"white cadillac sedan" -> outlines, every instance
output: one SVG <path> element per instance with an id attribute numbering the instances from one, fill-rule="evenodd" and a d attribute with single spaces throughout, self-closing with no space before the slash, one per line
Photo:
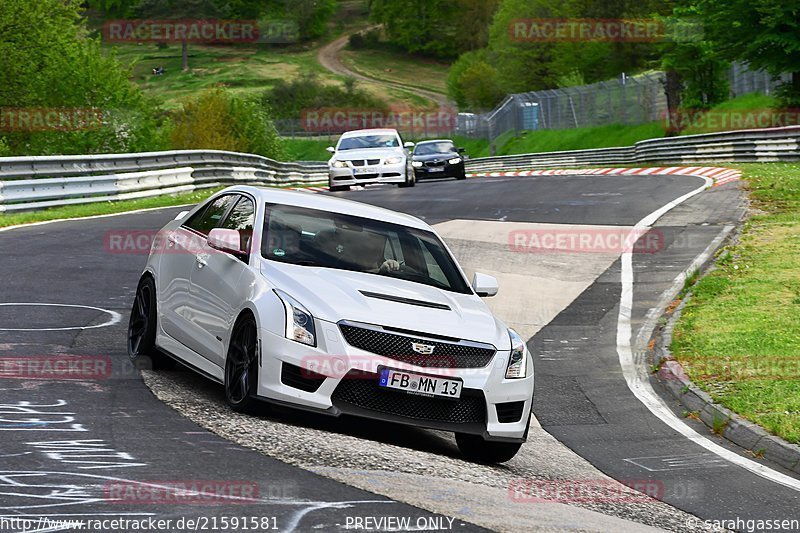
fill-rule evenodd
<path id="1" fill-rule="evenodd" d="M 476 273 L 471 285 L 450 252 L 432 228 L 416 217 L 325 195 L 242 186 L 225 189 L 166 225 L 155 240 L 137 290 L 129 325 L 128 348 L 131 358 L 151 357 L 155 366 L 174 358 L 224 386 L 226 400 L 235 411 L 251 411 L 260 400 L 336 415 L 349 415 L 453 432 L 461 452 L 480 462 L 504 462 L 514 457 L 527 436 L 534 387 L 533 362 L 522 338 L 493 316 L 480 297 L 497 294 L 496 279 Z"/>

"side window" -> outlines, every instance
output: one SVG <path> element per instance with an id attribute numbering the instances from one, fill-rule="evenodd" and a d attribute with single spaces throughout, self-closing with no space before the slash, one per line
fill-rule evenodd
<path id="1" fill-rule="evenodd" d="M 239 232 L 242 246 L 242 251 L 249 254 L 251 250 L 254 223 L 255 219 L 255 206 L 252 200 L 246 197 L 242 197 L 230 212 L 223 223 L 220 227 L 222 228 L 235 230 Z"/>
<path id="2" fill-rule="evenodd" d="M 202 234 L 207 236 L 211 229 L 218 227 L 219 223 L 238 195 L 225 195 L 218 198 L 204 210 L 199 211 L 184 223 L 183 226 L 194 230 Z"/>

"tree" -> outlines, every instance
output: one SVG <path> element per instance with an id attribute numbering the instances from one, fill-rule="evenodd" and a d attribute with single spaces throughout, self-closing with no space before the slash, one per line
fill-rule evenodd
<path id="1" fill-rule="evenodd" d="M 144 98 L 140 90 L 128 80 L 129 72 L 112 56 L 103 53 L 97 40 L 88 37 L 89 33 L 81 14 L 81 3 L 77 0 L 0 0 L 0 108 L 16 108 L 31 112 L 48 112 L 61 113 L 67 110 L 98 114 L 98 119 L 84 125 L 71 123 L 67 127 L 38 130 L 18 127 L 7 133 L 5 141 L 9 149 L 16 154 L 92 153 L 160 148 L 158 107 Z"/>
<path id="2" fill-rule="evenodd" d="M 283 144 L 273 124 L 262 107 L 254 100 L 232 94 L 221 89 L 208 89 L 195 98 L 184 103 L 182 109 L 173 115 L 172 146 L 176 149 L 214 149 L 253 153 L 277 159 L 283 158 L 285 154 Z"/>
<path id="3" fill-rule="evenodd" d="M 750 66 L 764 70 L 776 76 L 785 72 L 791 73 L 791 81 L 781 92 L 784 105 L 800 105 L 800 5 L 796 1 L 778 0 L 695 0 L 697 11 L 704 21 L 710 40 L 714 42 L 717 50 L 725 59 L 746 61 Z"/>
<path id="4" fill-rule="evenodd" d="M 223 17 L 227 15 L 222 6 L 213 0 L 141 0 L 134 9 L 136 15 L 142 18 L 153 19 L 207 19 Z M 184 38 L 181 42 L 182 52 L 182 71 L 189 71 L 188 41 Z"/>
<path id="5" fill-rule="evenodd" d="M 460 53 L 478 49 L 484 46 L 488 40 L 488 26 L 500 0 L 441 0 L 437 1 L 425 0 L 372 0 L 370 14 L 372 20 L 383 24 L 390 41 L 400 46 L 409 52 L 447 58 L 456 56 Z"/>
<path id="6" fill-rule="evenodd" d="M 471 111 L 481 111 L 493 108 L 503 97 L 504 93 L 497 84 L 497 72 L 490 62 L 489 55 L 486 49 L 463 53 L 449 70 L 447 80 L 448 95 L 455 101 L 459 108 Z"/>

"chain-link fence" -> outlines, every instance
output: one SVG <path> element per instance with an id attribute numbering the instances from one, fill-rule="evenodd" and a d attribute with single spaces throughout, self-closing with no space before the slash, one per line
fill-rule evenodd
<path id="1" fill-rule="evenodd" d="M 463 113 L 459 115 L 455 133 L 473 138 L 487 138 L 492 145 L 499 136 L 540 129 L 565 129 L 613 124 L 624 124 L 635 125 L 665 119 L 667 106 L 664 90 L 664 74 L 660 72 L 633 77 L 627 77 L 581 86 L 508 95 L 492 112 L 484 114 Z M 763 71 L 755 71 L 742 64 L 734 64 L 729 71 L 731 97 L 751 93 L 771 94 L 779 84 L 789 80 L 789 76 L 774 77 Z"/>

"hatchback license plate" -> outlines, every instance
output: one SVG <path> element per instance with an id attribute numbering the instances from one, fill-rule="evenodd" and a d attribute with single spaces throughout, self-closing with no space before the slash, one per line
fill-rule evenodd
<path id="1" fill-rule="evenodd" d="M 463 382 L 459 379 L 452 379 L 416 374 L 404 371 L 395 370 L 387 368 L 383 368 L 380 372 L 379 386 L 382 388 L 403 391 L 411 394 L 454 399 L 460 398 Z"/>

